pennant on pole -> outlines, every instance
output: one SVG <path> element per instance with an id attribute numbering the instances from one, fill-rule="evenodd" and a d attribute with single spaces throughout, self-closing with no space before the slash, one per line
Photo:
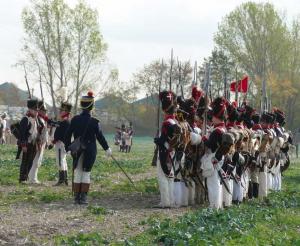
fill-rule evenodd
<path id="1" fill-rule="evenodd" d="M 248 90 L 248 76 L 245 76 L 243 79 L 236 82 L 236 81 L 231 82 L 230 86 L 230 90 L 231 92 L 235 92 L 236 90 L 236 83 L 238 87 L 237 88 L 238 92 L 246 93 Z"/>

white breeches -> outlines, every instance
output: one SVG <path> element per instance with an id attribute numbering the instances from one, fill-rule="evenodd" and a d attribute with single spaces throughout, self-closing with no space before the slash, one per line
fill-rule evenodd
<path id="1" fill-rule="evenodd" d="M 74 183 L 83 183 L 90 184 L 90 176 L 91 172 L 85 172 L 82 170 L 83 154 L 81 154 L 80 158 L 79 158 L 77 166 L 75 170 L 74 171 Z"/>
<path id="2" fill-rule="evenodd" d="M 259 172 L 258 178 L 259 180 L 259 193 L 258 195 L 260 198 L 267 197 L 268 191 L 267 185 L 267 181 L 268 177 L 267 176 L 267 172 Z"/>
<path id="3" fill-rule="evenodd" d="M 162 169 L 159 161 L 157 161 L 157 170 L 158 180 L 160 192 L 161 201 L 160 202 L 160 206 L 165 207 L 174 207 L 174 178 L 167 178 Z"/>
<path id="4" fill-rule="evenodd" d="M 273 190 L 273 175 L 272 171 L 269 171 L 267 174 L 267 189 L 269 190 Z"/>
<path id="5" fill-rule="evenodd" d="M 244 191 L 243 193 L 244 188 L 242 186 L 241 180 L 240 182 L 239 180 L 237 184 L 234 180 L 233 185 L 233 195 L 232 199 L 235 201 L 237 201 L 242 202 L 243 200 L 243 195 Z"/>
<path id="6" fill-rule="evenodd" d="M 280 165 L 280 161 L 276 167 L 274 167 L 274 171 L 275 173 L 273 177 L 273 187 L 275 191 L 280 191 L 281 189 L 281 176 Z"/>
<path id="7" fill-rule="evenodd" d="M 243 197 L 246 198 L 247 198 L 248 194 L 249 187 L 250 175 L 249 171 L 247 168 L 243 174 L 242 173 L 241 181 L 243 185 L 244 188 L 242 189 L 243 191 Z"/>
<path id="8" fill-rule="evenodd" d="M 196 182 L 193 181 L 189 182 L 188 193 L 188 204 L 191 205 L 195 205 L 195 183 Z"/>
<path id="9" fill-rule="evenodd" d="M 225 206 L 227 207 L 232 205 L 232 201 L 233 195 L 232 197 L 233 191 L 233 180 L 228 178 L 224 180 L 227 185 L 227 186 L 229 189 L 230 193 L 227 191 L 224 185 L 222 186 L 223 200 Z"/>
<path id="10" fill-rule="evenodd" d="M 42 144 L 41 147 L 36 153 L 35 157 L 33 161 L 32 166 L 28 175 L 28 178 L 29 182 L 35 183 L 38 182 L 37 173 L 38 173 L 38 169 L 41 165 L 43 157 L 45 147 L 46 143 L 44 144 Z"/>
<path id="11" fill-rule="evenodd" d="M 56 164 L 58 167 L 60 171 L 67 171 L 68 169 L 66 158 L 67 154 L 65 150 L 65 146 L 63 142 L 59 141 L 55 143 L 56 157 Z"/>
<path id="12" fill-rule="evenodd" d="M 174 203 L 175 207 L 177 207 L 188 206 L 189 200 L 189 189 L 188 189 L 183 181 L 177 181 L 179 182 L 174 182 L 174 195 L 173 193 L 174 199 Z"/>
<path id="13" fill-rule="evenodd" d="M 215 168 L 212 175 L 212 176 L 207 177 L 206 180 L 207 184 L 208 194 L 209 203 L 211 208 L 215 208 L 217 209 L 222 208 L 222 186 L 220 183 L 220 179 L 218 173 L 218 172 Z"/>

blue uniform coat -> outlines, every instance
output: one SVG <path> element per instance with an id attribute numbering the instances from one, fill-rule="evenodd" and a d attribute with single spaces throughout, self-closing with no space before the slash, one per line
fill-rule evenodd
<path id="1" fill-rule="evenodd" d="M 94 163 L 96 159 L 97 151 L 96 138 L 104 150 L 107 150 L 109 147 L 106 140 L 103 135 L 100 129 L 100 125 L 98 120 L 94 118 L 90 115 L 89 111 L 84 111 L 79 115 L 74 116 L 66 133 L 65 138 L 66 150 L 71 143 L 72 135 L 76 139 L 84 134 L 86 128 L 86 132 L 82 140 L 86 147 L 86 149 L 82 152 L 83 156 L 83 171 L 90 172 Z M 75 164 L 78 162 L 73 158 Z"/>

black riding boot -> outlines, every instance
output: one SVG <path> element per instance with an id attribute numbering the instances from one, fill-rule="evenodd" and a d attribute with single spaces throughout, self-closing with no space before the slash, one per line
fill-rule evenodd
<path id="1" fill-rule="evenodd" d="M 63 184 L 64 182 L 64 171 L 59 171 L 59 177 L 58 182 L 53 186 L 59 186 Z"/>
<path id="2" fill-rule="evenodd" d="M 73 183 L 74 200 L 74 204 L 80 204 L 81 194 L 80 190 L 81 188 L 81 184 L 79 183 Z"/>
<path id="3" fill-rule="evenodd" d="M 89 189 L 90 184 L 84 183 L 82 183 L 81 186 L 81 193 L 80 204 L 84 205 L 88 205 L 87 196 Z"/>
<path id="4" fill-rule="evenodd" d="M 64 182 L 67 187 L 68 185 L 68 179 L 67 170 L 65 170 L 64 173 Z"/>

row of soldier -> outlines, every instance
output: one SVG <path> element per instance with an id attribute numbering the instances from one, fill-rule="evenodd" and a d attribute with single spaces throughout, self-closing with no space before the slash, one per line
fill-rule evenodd
<path id="1" fill-rule="evenodd" d="M 217 209 L 230 206 L 234 203 L 238 204 L 245 200 L 258 197 L 265 198 L 270 190 L 281 191 L 281 173 L 288 168 L 289 164 L 288 150 L 292 140 L 289 132 L 284 129 L 285 115 L 281 110 L 275 108 L 270 112 L 263 112 L 259 114 L 251 107 L 244 102 L 240 107 L 235 102 L 231 103 L 224 98 L 219 97 L 209 103 L 205 93 L 193 86 L 191 98 L 185 100 L 181 97 L 177 97 L 172 91 L 162 91 L 159 96 L 164 116 L 160 135 L 153 140 L 159 148 L 157 163 L 158 177 L 161 200 L 159 207 L 165 208 L 192 205 L 196 203 L 201 204 L 208 200 L 210 207 Z"/>
<path id="2" fill-rule="evenodd" d="M 105 151 L 107 156 L 111 156 L 112 152 L 101 130 L 99 121 L 92 116 L 92 111 L 94 107 L 94 97 L 92 91 L 81 98 L 80 103 L 83 112 L 71 118 L 72 105 L 66 102 L 62 102 L 59 111 L 59 121 L 54 121 L 47 116 L 47 110 L 45 102 L 30 98 L 27 102 L 28 111 L 19 123 L 11 125 L 11 131 L 18 140 L 18 150 L 17 159 L 21 158 L 19 181 L 21 183 L 27 183 L 36 184 L 40 183 L 38 179 L 38 170 L 42 162 L 44 151 L 47 145 L 49 149 L 55 147 L 56 155 L 56 162 L 59 174 L 59 178 L 56 186 L 64 184 L 68 185 L 68 167 L 66 157 L 70 150 L 73 160 L 73 169 L 74 175 L 72 184 L 72 188 L 76 204 L 87 204 L 87 196 L 90 185 L 90 173 L 96 158 L 97 152 L 96 139 Z M 71 148 L 77 138 L 80 142 L 80 149 L 76 152 L 71 152 Z"/>

